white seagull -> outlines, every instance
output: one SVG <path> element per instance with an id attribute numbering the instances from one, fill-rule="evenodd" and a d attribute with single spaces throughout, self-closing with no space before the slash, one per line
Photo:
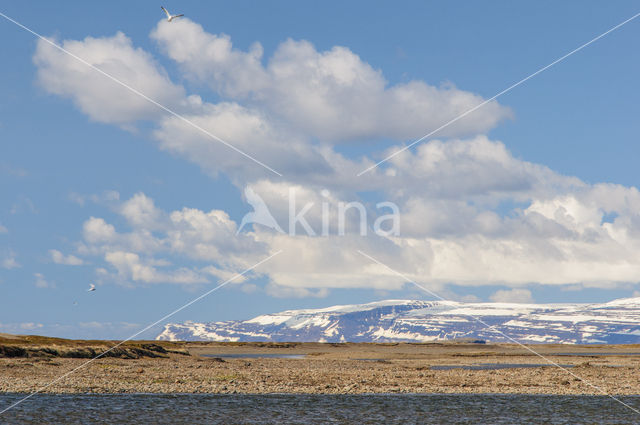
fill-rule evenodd
<path id="1" fill-rule="evenodd" d="M 172 15 L 169 12 L 169 11 L 162 6 L 161 5 L 161 9 L 164 11 L 167 16 L 167 21 L 170 22 L 174 19 L 177 18 L 184 16 L 184 14 Z"/>
<path id="2" fill-rule="evenodd" d="M 91 292 L 96 290 L 96 288 L 94 284 L 90 284 L 90 288 L 86 291 Z"/>

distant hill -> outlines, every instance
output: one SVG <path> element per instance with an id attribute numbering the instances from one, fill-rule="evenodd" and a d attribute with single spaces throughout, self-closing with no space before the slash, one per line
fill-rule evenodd
<path id="1" fill-rule="evenodd" d="M 522 343 L 536 343 L 619 344 L 640 343 L 640 298 L 630 298 L 599 304 L 526 304 L 504 303 L 465 303 L 444 301 L 390 300 L 358 305 L 341 305 L 321 309 L 293 310 L 259 316 L 249 320 L 202 323 L 188 322 L 180 324 L 167 324 L 156 340 L 247 341 L 365 342 L 424 342 L 440 340 L 468 339 L 498 342 L 512 342 L 500 332 Z"/>

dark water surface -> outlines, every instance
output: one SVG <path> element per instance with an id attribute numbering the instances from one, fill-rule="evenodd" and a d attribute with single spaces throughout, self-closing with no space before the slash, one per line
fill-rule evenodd
<path id="1" fill-rule="evenodd" d="M 548 363 L 536 364 L 532 364 L 528 363 L 524 364 L 518 363 L 477 363 L 479 364 L 465 365 L 433 365 L 428 368 L 432 370 L 450 370 L 454 369 L 473 370 L 497 370 L 501 369 L 524 368 L 551 367 L 555 367 L 556 366 Z M 570 368 L 575 366 L 568 364 L 562 364 L 561 367 L 566 368 Z"/>
<path id="2" fill-rule="evenodd" d="M 223 358 L 271 358 L 294 359 L 303 359 L 307 356 L 304 354 L 290 354 L 268 353 L 249 353 L 239 354 L 236 353 L 232 354 L 205 354 L 201 355 L 202 357 Z"/>
<path id="3" fill-rule="evenodd" d="M 566 352 L 564 353 L 552 353 L 546 354 L 549 356 L 608 356 L 639 356 L 640 352 Z"/>
<path id="4" fill-rule="evenodd" d="M 188 394 L 166 395 L 142 394 L 123 394 L 119 395 L 36 395 L 0 416 L 0 424 L 198 424 L 317 424 L 321 423 L 340 424 L 547 424 L 640 424 L 640 415 L 605 396 L 479 395 L 194 395 Z M 21 398 L 18 394 L 1 394 L 0 399 L 0 411 Z M 640 396 L 620 398 L 635 408 L 640 410 Z"/>

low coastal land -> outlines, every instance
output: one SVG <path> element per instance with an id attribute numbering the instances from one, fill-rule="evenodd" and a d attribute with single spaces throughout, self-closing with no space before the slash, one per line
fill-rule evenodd
<path id="1" fill-rule="evenodd" d="M 640 394 L 640 345 L 534 345 L 528 346 L 547 360 L 516 344 L 440 343 L 343 343 L 246 343 L 129 341 L 42 390 L 49 393 L 309 393 L 329 394 L 386 393 L 508 393 L 531 394 Z M 89 341 L 0 334 L 0 391 L 29 393 L 43 388 L 54 380 L 114 346 L 118 341 Z M 562 366 L 566 370 L 550 365 L 550 361 Z"/>

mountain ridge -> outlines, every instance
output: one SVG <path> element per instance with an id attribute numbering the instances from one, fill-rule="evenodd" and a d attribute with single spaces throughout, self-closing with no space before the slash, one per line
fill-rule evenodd
<path id="1" fill-rule="evenodd" d="M 640 343 L 640 298 L 625 298 L 603 303 L 522 304 L 512 303 L 471 303 L 451 301 L 386 300 L 363 304 L 338 305 L 316 309 L 289 310 L 257 316 L 251 319 L 204 323 L 200 322 L 168 323 L 156 339 L 161 340 L 312 342 L 423 342 L 460 339 L 471 339 L 498 342 L 544 343 L 592 344 L 601 343 L 605 344 Z"/>

